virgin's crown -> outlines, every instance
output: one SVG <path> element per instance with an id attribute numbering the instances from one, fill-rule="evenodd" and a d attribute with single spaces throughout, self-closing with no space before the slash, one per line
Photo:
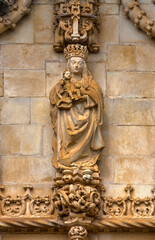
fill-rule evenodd
<path id="1" fill-rule="evenodd" d="M 64 54 L 67 60 L 68 59 L 72 57 L 80 57 L 86 60 L 87 58 L 88 53 L 87 46 L 85 46 L 78 44 L 69 44 L 64 50 Z"/>

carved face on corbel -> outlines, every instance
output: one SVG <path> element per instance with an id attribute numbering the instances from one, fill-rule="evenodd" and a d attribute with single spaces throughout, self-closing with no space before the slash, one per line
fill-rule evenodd
<path id="1" fill-rule="evenodd" d="M 82 73 L 84 66 L 85 60 L 83 58 L 79 57 L 72 57 L 68 60 L 69 62 L 69 68 L 71 72 L 72 73 L 78 75 L 80 75 Z"/>

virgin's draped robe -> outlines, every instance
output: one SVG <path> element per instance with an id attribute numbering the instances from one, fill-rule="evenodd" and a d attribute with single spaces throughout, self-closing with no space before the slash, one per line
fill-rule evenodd
<path id="1" fill-rule="evenodd" d="M 104 143 L 101 130 L 103 122 L 102 114 L 103 108 L 103 100 L 102 91 L 99 85 L 89 75 L 88 80 L 88 84 L 87 88 L 84 88 L 84 94 L 75 99 L 67 98 L 65 100 L 60 98 L 61 90 L 61 81 L 51 90 L 50 94 L 51 112 L 51 116 L 54 133 L 52 146 L 54 151 L 53 164 L 56 168 L 60 167 L 65 168 L 72 166 L 78 166 L 82 168 L 90 168 L 94 167 L 97 161 L 100 157 L 104 147 Z M 81 85 L 83 85 L 84 80 L 82 80 Z"/>

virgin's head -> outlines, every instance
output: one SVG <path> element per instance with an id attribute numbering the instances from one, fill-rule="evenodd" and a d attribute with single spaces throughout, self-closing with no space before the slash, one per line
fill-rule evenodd
<path id="1" fill-rule="evenodd" d="M 82 75 L 84 68 L 86 64 L 85 60 L 83 58 L 79 57 L 72 57 L 68 59 L 68 66 L 70 70 L 71 73 L 77 75 Z"/>
<path id="2" fill-rule="evenodd" d="M 71 73 L 72 78 L 74 76 L 72 75 L 77 75 L 81 76 L 82 84 L 84 88 L 87 88 L 89 84 L 91 77 L 90 79 L 91 74 L 89 72 L 87 68 L 87 65 L 85 59 L 81 57 L 73 56 L 74 57 L 70 57 L 67 62 L 67 68 Z"/>

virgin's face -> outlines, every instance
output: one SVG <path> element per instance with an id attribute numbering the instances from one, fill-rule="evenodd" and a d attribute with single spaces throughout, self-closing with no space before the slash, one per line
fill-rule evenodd
<path id="1" fill-rule="evenodd" d="M 69 60 L 70 71 L 74 74 L 77 74 L 78 75 L 82 73 L 84 66 L 84 59 L 80 57 L 71 57 Z"/>

